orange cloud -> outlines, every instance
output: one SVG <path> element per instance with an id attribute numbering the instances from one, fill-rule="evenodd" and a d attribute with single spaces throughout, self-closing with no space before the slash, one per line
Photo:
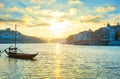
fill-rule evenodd
<path id="1" fill-rule="evenodd" d="M 99 19 L 101 19 L 105 17 L 101 15 L 92 16 L 94 15 L 88 15 L 86 16 L 82 16 L 80 20 L 80 22 L 99 22 Z"/>
<path id="2" fill-rule="evenodd" d="M 113 11 L 115 10 L 115 7 L 111 6 L 107 6 L 109 7 L 97 7 L 95 8 L 95 12 L 102 13 Z"/>

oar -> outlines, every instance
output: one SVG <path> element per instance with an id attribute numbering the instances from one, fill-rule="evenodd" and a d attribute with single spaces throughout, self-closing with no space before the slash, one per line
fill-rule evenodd
<path id="1" fill-rule="evenodd" d="M 2 53 L 9 48 L 13 46 L 12 45 L 10 46 L 4 50 L 2 52 L 0 49 L 0 57 Z"/>

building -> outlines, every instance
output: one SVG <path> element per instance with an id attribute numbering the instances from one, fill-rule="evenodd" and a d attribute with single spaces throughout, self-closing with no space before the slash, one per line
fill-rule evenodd
<path id="1" fill-rule="evenodd" d="M 92 41 L 93 35 L 93 31 L 91 30 L 87 31 L 84 31 L 79 33 L 75 35 L 75 44 L 88 44 Z"/>
<path id="2" fill-rule="evenodd" d="M 112 28 L 112 25 L 111 27 L 109 23 L 108 23 L 106 28 L 105 29 L 109 31 L 109 36 L 108 34 L 109 40 L 109 41 L 113 41 L 116 40 L 116 32 L 114 28 Z"/>
<path id="3" fill-rule="evenodd" d="M 77 37 L 76 36 L 76 41 L 87 40 L 92 40 L 93 34 L 92 30 L 87 31 L 81 32 L 76 35 Z"/>
<path id="4" fill-rule="evenodd" d="M 115 29 L 112 28 L 112 25 L 111 27 L 109 23 L 108 22 L 107 27 L 103 28 L 101 28 L 95 31 L 95 37 L 97 41 L 114 41 L 116 38 L 116 33 Z"/>
<path id="5" fill-rule="evenodd" d="M 85 31 L 78 33 L 79 34 L 69 36 L 68 39 L 71 44 L 81 44 L 85 45 L 83 44 L 92 45 L 90 44 L 95 45 L 120 45 L 120 25 L 118 22 L 117 25 L 112 26 L 108 23 L 106 27 L 102 28 L 99 29 L 94 32 L 90 30 L 89 31 Z"/>

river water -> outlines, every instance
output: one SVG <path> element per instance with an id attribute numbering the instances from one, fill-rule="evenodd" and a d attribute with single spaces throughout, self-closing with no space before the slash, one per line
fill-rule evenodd
<path id="1" fill-rule="evenodd" d="M 38 52 L 39 54 L 33 59 L 35 60 L 27 60 L 15 59 L 7 57 L 7 56 L 4 52 L 0 57 L 0 79 L 90 79 L 120 79 L 120 46 L 90 46 L 72 45 L 62 44 L 52 43 L 54 44 L 50 43 L 46 44 L 43 43 L 39 44 L 18 44 L 17 47 L 22 50 L 26 53 L 34 53 Z M 3 50 L 11 45 L 9 44 L 0 44 L 0 49 Z"/>

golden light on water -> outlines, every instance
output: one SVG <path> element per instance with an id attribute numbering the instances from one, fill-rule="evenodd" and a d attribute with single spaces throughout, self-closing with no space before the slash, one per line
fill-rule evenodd
<path id="1" fill-rule="evenodd" d="M 60 63 L 61 65 L 61 60 L 60 59 L 56 59 L 55 62 L 55 68 L 54 73 L 55 79 L 62 79 L 61 76 L 60 72 L 61 74 L 61 68 Z"/>
<path id="2" fill-rule="evenodd" d="M 59 43 L 56 45 L 56 55 L 60 57 L 59 55 L 61 51 L 61 47 Z"/>
<path id="3" fill-rule="evenodd" d="M 56 55 L 54 59 L 55 64 L 55 68 L 53 72 L 55 77 L 55 79 L 62 79 L 61 74 L 61 65 L 60 65 L 62 62 L 60 54 L 61 50 L 61 48 L 60 44 L 57 44 L 56 47 L 56 52 L 55 50 Z"/>

